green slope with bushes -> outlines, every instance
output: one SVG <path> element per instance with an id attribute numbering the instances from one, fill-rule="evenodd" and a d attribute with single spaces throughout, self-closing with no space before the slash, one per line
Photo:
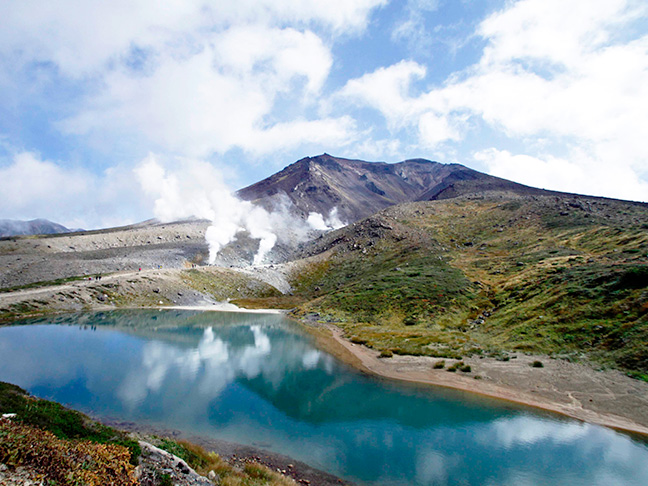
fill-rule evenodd
<path id="1" fill-rule="evenodd" d="M 294 294 L 303 300 L 294 313 L 299 317 L 335 322 L 353 341 L 396 353 L 451 357 L 477 353 L 496 355 L 508 351 L 536 352 L 578 360 L 594 360 L 602 365 L 619 367 L 638 377 L 645 377 L 648 369 L 648 209 L 645 205 L 575 196 L 545 197 L 495 196 L 414 203 L 392 207 L 371 218 L 325 236 L 304 248 L 302 263 L 293 275 Z"/>

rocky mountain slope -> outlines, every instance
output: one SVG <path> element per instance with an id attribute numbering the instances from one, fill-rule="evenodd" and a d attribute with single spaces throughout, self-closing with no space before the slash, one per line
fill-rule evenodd
<path id="1" fill-rule="evenodd" d="M 209 252 L 204 237 L 209 222 L 194 220 L 164 224 L 151 221 L 124 227 L 67 234 L 14 237 L 0 238 L 0 289 L 21 286 L 43 281 L 51 281 L 73 277 L 142 269 L 171 268 L 181 268 L 190 267 L 192 263 L 202 262 Z"/>
<path id="2" fill-rule="evenodd" d="M 19 235 L 57 234 L 70 232 L 71 230 L 62 225 L 50 221 L 45 219 L 36 219 L 28 221 L 3 219 L 0 219 L 0 237 Z"/>
<path id="3" fill-rule="evenodd" d="M 408 202 L 451 198 L 467 194 L 491 192 L 521 194 L 545 194 L 550 193 L 478 172 L 458 164 L 443 164 L 423 159 L 414 159 L 392 164 L 345 159 L 324 154 L 319 156 L 301 159 L 268 178 L 238 191 L 238 196 L 245 200 L 252 201 L 269 209 L 281 203 L 281 198 L 288 198 L 298 216 L 306 218 L 310 212 L 317 212 L 327 217 L 335 207 L 342 222 L 351 223 L 392 205 Z"/>

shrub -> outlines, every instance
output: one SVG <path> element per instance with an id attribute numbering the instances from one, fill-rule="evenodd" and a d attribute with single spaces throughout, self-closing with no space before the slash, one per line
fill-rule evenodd
<path id="1" fill-rule="evenodd" d="M 408 316 L 403 320 L 403 324 L 406 326 L 413 326 L 417 324 L 417 322 L 416 318 L 412 316 Z"/>
<path id="2" fill-rule="evenodd" d="M 434 369 L 443 369 L 445 366 L 445 362 L 444 360 L 440 360 L 440 361 L 435 362 L 433 366 Z"/>
<path id="3" fill-rule="evenodd" d="M 382 350 L 379 356 L 381 358 L 389 358 L 393 357 L 393 353 L 392 350 L 388 349 L 384 349 L 386 350 Z"/>
<path id="4" fill-rule="evenodd" d="M 171 477 L 170 475 L 166 473 L 161 473 L 158 479 L 158 485 L 161 486 L 173 486 L 173 482 Z"/>
<path id="5" fill-rule="evenodd" d="M 456 372 L 459 369 L 464 366 L 464 363 L 461 361 L 459 361 L 454 363 L 449 367 L 448 367 L 446 371 L 452 372 Z"/>
<path id="6" fill-rule="evenodd" d="M 471 367 L 472 366 L 465 364 L 458 368 L 459 370 L 466 373 L 471 372 Z"/>
<path id="7" fill-rule="evenodd" d="M 544 366 L 542 362 L 537 360 L 534 360 L 530 365 L 535 368 L 543 368 Z"/>
<path id="8" fill-rule="evenodd" d="M 648 286 L 648 267 L 641 266 L 639 267 L 632 267 L 623 272 L 619 278 L 617 284 L 617 288 L 624 289 L 628 289 L 643 288 Z"/>
<path id="9" fill-rule="evenodd" d="M 27 465 L 33 468 L 45 477 L 50 484 L 75 486 L 81 484 L 88 486 L 101 486 L 109 484 L 115 486 L 134 486 L 138 483 L 134 475 L 134 466 L 128 462 L 132 454 L 125 447 L 112 444 L 98 444 L 87 441 L 69 440 L 58 438 L 54 434 L 23 423 L 0 419 L 0 461 L 11 466 Z"/>
<path id="10" fill-rule="evenodd" d="M 130 450 L 131 455 L 130 463 L 137 466 L 141 450 L 138 442 L 127 437 L 125 433 L 93 421 L 82 413 L 68 409 L 55 402 L 30 397 L 25 390 L 11 384 L 0 382 L 0 412 L 18 413 L 17 421 L 51 432 L 57 437 L 63 439 L 71 439 L 88 440 L 92 442 L 103 444 L 113 444 L 123 446 Z"/>

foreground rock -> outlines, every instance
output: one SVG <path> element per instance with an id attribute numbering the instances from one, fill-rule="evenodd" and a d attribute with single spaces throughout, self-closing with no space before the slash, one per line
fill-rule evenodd
<path id="1" fill-rule="evenodd" d="M 213 486 L 214 482 L 200 475 L 194 470 L 184 461 L 178 457 L 147 442 L 139 441 L 142 452 L 140 458 L 140 464 L 136 470 L 136 474 L 141 486 L 155 486 L 159 485 L 163 478 L 168 478 L 168 481 L 177 486 Z M 215 474 L 212 478 L 216 479 Z"/>

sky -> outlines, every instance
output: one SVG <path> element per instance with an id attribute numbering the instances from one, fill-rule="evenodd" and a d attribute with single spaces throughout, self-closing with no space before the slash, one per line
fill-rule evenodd
<path id="1" fill-rule="evenodd" d="M 203 193 L 208 184 L 225 192 L 249 185 L 304 157 L 327 153 L 342 157 L 391 162 L 420 157 L 447 163 L 458 163 L 500 177 L 548 189 L 648 202 L 648 3 L 643 0 L 221 0 L 57 0 L 0 0 L 0 218 L 18 219 L 47 218 L 73 228 L 108 227 L 145 220 L 158 214 L 161 186 L 173 192 L 176 204 Z"/>

